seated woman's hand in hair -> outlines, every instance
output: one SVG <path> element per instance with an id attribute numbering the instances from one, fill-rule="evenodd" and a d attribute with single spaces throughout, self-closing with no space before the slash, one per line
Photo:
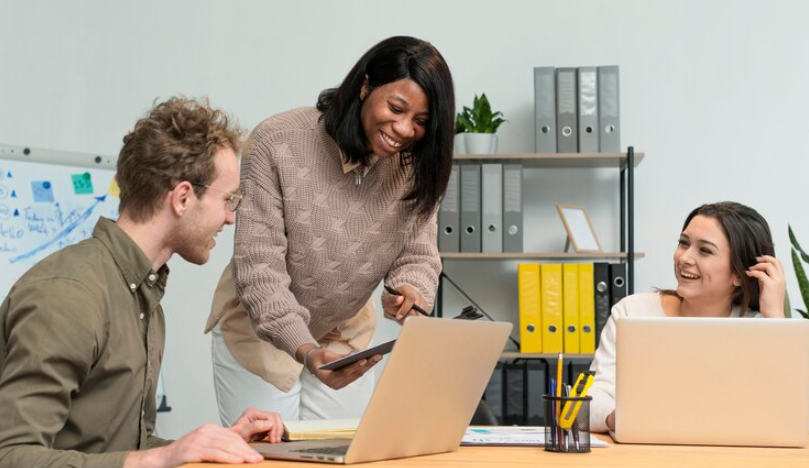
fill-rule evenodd
<path id="1" fill-rule="evenodd" d="M 761 313 L 764 317 L 771 318 L 781 318 L 785 317 L 785 301 L 786 281 L 783 267 L 779 260 L 772 256 L 766 255 L 757 258 L 758 263 L 747 270 L 747 277 L 754 278 L 758 281 L 760 291 L 759 304 Z"/>

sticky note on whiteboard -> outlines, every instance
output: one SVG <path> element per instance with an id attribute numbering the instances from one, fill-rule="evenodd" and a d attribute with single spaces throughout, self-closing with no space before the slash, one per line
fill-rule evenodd
<path id="1" fill-rule="evenodd" d="M 110 185 L 107 191 L 107 193 L 113 196 L 113 197 L 120 198 L 120 189 L 115 178 L 113 178 L 110 183 Z"/>
<path id="2" fill-rule="evenodd" d="M 72 178 L 74 193 L 78 195 L 87 194 L 92 194 L 94 193 L 91 176 L 89 172 L 81 174 L 72 174 Z"/>
<path id="3" fill-rule="evenodd" d="M 54 197 L 52 184 L 48 181 L 31 181 L 32 190 L 32 194 L 34 202 L 46 202 L 50 203 L 54 202 Z"/>

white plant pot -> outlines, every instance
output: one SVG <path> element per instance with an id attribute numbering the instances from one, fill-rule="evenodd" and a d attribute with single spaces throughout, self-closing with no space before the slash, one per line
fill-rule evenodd
<path id="1" fill-rule="evenodd" d="M 497 153 L 497 146 L 498 140 L 496 134 L 486 133 L 465 133 L 465 145 L 467 153 L 472 154 L 493 154 Z"/>
<path id="2" fill-rule="evenodd" d="M 455 135 L 454 140 L 454 154 L 466 154 L 465 137 L 466 133 L 460 133 Z"/>

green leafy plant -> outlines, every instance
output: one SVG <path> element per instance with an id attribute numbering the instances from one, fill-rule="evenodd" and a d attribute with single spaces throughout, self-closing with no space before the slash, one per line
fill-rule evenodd
<path id="1" fill-rule="evenodd" d="M 471 109 L 465 106 L 463 108 L 463 112 L 457 114 L 456 121 L 456 133 L 495 133 L 500 125 L 507 121 L 501 117 L 504 115 L 499 111 L 493 113 L 488 99 L 484 93 L 479 97 L 475 95 Z"/>
<path id="2" fill-rule="evenodd" d="M 809 263 L 809 257 L 800 246 L 790 226 L 788 226 L 789 232 L 789 236 L 792 247 L 791 252 L 793 266 L 797 277 L 799 288 L 804 304 L 807 310 L 794 309 L 805 318 L 809 319 L 809 280 L 801 260 L 804 262 Z"/>

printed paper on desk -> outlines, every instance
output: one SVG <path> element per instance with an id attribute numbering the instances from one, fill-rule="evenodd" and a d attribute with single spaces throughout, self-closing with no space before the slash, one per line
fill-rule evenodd
<path id="1" fill-rule="evenodd" d="M 475 427 L 468 428 L 461 442 L 461 446 L 544 446 L 545 441 L 544 426 Z M 590 435 L 590 445 L 592 448 L 609 447 L 607 443 Z"/>

